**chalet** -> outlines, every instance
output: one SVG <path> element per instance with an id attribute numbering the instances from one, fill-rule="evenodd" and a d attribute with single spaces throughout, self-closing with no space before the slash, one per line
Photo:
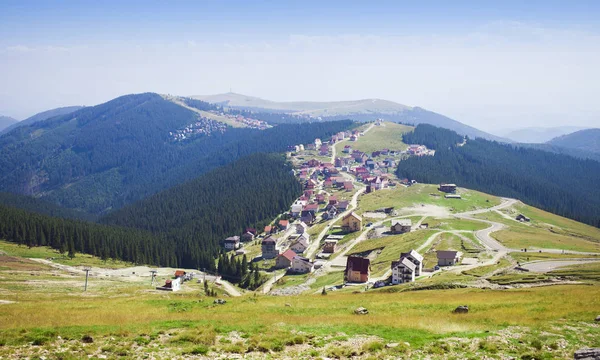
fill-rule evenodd
<path id="1" fill-rule="evenodd" d="M 291 267 L 290 271 L 296 273 L 309 273 L 313 271 L 314 269 L 314 265 L 309 259 L 299 256 L 295 256 L 292 260 Z"/>
<path id="2" fill-rule="evenodd" d="M 296 254 L 295 252 L 289 249 L 284 252 L 276 257 L 276 268 L 282 269 L 291 267 L 293 258 L 297 255 Z"/>
<path id="3" fill-rule="evenodd" d="M 346 232 L 353 232 L 361 230 L 362 226 L 362 219 L 360 216 L 353 212 L 351 212 L 351 213 L 343 217 L 342 222 L 342 229 Z"/>
<path id="4" fill-rule="evenodd" d="M 516 218 L 517 221 L 526 222 L 530 222 L 530 218 L 522 214 L 519 214 Z"/>
<path id="5" fill-rule="evenodd" d="M 325 195 L 323 194 L 317 194 L 315 198 L 318 203 L 324 203 L 325 201 Z"/>
<path id="6" fill-rule="evenodd" d="M 328 205 L 336 205 L 338 203 L 337 198 L 336 196 L 330 196 L 329 199 Z"/>
<path id="7" fill-rule="evenodd" d="M 303 212 L 300 219 L 301 221 L 307 224 L 311 224 L 315 221 L 316 217 L 317 216 L 312 214 L 314 213 L 308 212 Z"/>
<path id="8" fill-rule="evenodd" d="M 253 240 L 254 240 L 255 236 L 254 234 L 248 231 L 241 235 L 241 241 L 245 242 L 249 242 Z"/>
<path id="9" fill-rule="evenodd" d="M 333 205 L 327 207 L 329 208 L 324 212 L 322 216 L 324 220 L 327 220 L 332 219 L 337 215 L 338 211 L 338 209 Z"/>
<path id="10" fill-rule="evenodd" d="M 376 190 L 380 190 L 388 187 L 388 180 L 385 178 L 377 176 L 371 183 L 372 187 Z"/>
<path id="11" fill-rule="evenodd" d="M 181 278 L 185 277 L 186 273 L 185 271 L 181 270 L 176 270 L 174 276 L 175 279 Z"/>
<path id="12" fill-rule="evenodd" d="M 280 220 L 279 219 L 278 226 L 280 230 L 287 230 L 289 227 L 289 220 Z"/>
<path id="13" fill-rule="evenodd" d="M 355 256 L 348 256 L 347 261 L 345 272 L 345 281 L 350 282 L 359 283 L 363 283 L 368 282 L 369 278 L 370 270 L 370 261 L 368 258 L 364 258 Z"/>
<path id="14" fill-rule="evenodd" d="M 326 188 L 330 188 L 333 187 L 333 183 L 334 184 L 332 179 L 327 179 L 323 182 L 323 186 Z"/>
<path id="15" fill-rule="evenodd" d="M 310 159 L 307 163 L 308 166 L 311 167 L 317 167 L 321 164 L 320 163 L 318 160 L 314 159 Z"/>
<path id="16" fill-rule="evenodd" d="M 177 278 L 173 280 L 167 279 L 162 287 L 156 287 L 157 290 L 174 291 L 172 292 L 178 291 L 180 290 L 181 280 L 181 278 Z"/>
<path id="17" fill-rule="evenodd" d="M 409 145 L 409 148 L 407 149 L 407 153 L 411 155 L 418 156 L 426 155 L 427 149 L 424 145 L 420 145 L 412 144 L 414 145 Z"/>
<path id="18" fill-rule="evenodd" d="M 343 165 L 342 159 L 338 157 L 336 157 L 334 163 L 335 167 L 342 167 Z"/>
<path id="19" fill-rule="evenodd" d="M 353 185 L 352 181 L 345 181 L 343 187 L 344 185 L 344 190 L 349 191 L 353 190 L 354 189 L 354 185 Z"/>
<path id="20" fill-rule="evenodd" d="M 310 213 L 314 216 L 315 216 L 319 209 L 319 205 L 315 203 L 313 203 L 305 205 L 302 211 L 302 215 L 305 215 L 306 213 Z"/>
<path id="21" fill-rule="evenodd" d="M 298 222 L 300 223 L 295 223 L 294 226 L 296 234 L 303 234 L 308 228 L 307 224 L 303 222 Z"/>
<path id="22" fill-rule="evenodd" d="M 399 234 L 406 233 L 411 231 L 412 222 L 411 219 L 401 219 L 397 220 L 392 220 L 390 229 L 391 233 L 395 234 Z"/>
<path id="23" fill-rule="evenodd" d="M 296 217 L 300 215 L 304 205 L 301 203 L 295 202 L 291 207 L 291 212 L 290 210 L 291 216 Z"/>
<path id="24" fill-rule="evenodd" d="M 405 253 L 401 253 L 400 258 L 401 260 L 406 258 L 407 259 L 412 262 L 415 266 L 415 276 L 420 276 L 422 271 L 423 261 L 424 257 L 416 251 L 415 250 L 411 250 L 410 252 Z"/>
<path id="25" fill-rule="evenodd" d="M 328 155 L 329 151 L 329 147 L 326 145 L 321 145 L 319 149 L 319 155 L 324 156 Z"/>
<path id="26" fill-rule="evenodd" d="M 345 211 L 347 210 L 349 205 L 349 201 L 345 200 L 343 201 L 339 201 L 336 207 L 337 207 L 338 211 Z"/>
<path id="27" fill-rule="evenodd" d="M 437 253 L 438 265 L 441 266 L 450 266 L 455 265 L 460 261 L 461 253 L 456 251 L 446 251 L 438 250 Z"/>
<path id="28" fill-rule="evenodd" d="M 327 239 L 324 241 L 323 252 L 324 253 L 333 253 L 335 252 L 338 241 L 338 240 Z"/>
<path id="29" fill-rule="evenodd" d="M 308 189 L 313 189 L 315 188 L 317 184 L 313 179 L 310 179 L 306 181 L 305 188 Z"/>
<path id="30" fill-rule="evenodd" d="M 268 235 L 273 233 L 274 231 L 274 227 L 269 225 L 264 227 L 264 233 Z"/>
<path id="31" fill-rule="evenodd" d="M 227 250 L 236 250 L 240 245 L 240 237 L 238 236 L 231 236 L 233 237 L 229 237 L 224 240 L 224 248 Z"/>
<path id="32" fill-rule="evenodd" d="M 356 176 L 368 176 L 369 172 L 369 171 L 367 168 L 363 167 L 358 167 L 354 169 L 354 172 Z"/>
<path id="33" fill-rule="evenodd" d="M 398 261 L 393 261 L 391 266 L 392 274 L 392 284 L 398 284 L 415 281 L 416 265 L 407 258 L 404 258 Z"/>
<path id="34" fill-rule="evenodd" d="M 320 139 L 318 138 L 317 137 L 314 141 L 314 145 L 318 147 L 319 145 L 320 147 L 322 143 Z"/>
<path id="35" fill-rule="evenodd" d="M 350 141 L 356 141 L 358 140 L 358 136 L 356 135 L 351 135 L 350 137 Z"/>
<path id="36" fill-rule="evenodd" d="M 299 254 L 303 253 L 308 247 L 309 245 L 309 236 L 308 234 L 304 234 L 300 236 L 291 244 L 290 249 L 296 253 Z"/>
<path id="37" fill-rule="evenodd" d="M 262 258 L 265 259 L 271 259 L 276 257 L 279 255 L 279 251 L 277 248 L 277 243 L 276 239 L 270 236 L 263 240 L 261 244 Z"/>
<path id="38" fill-rule="evenodd" d="M 339 132 L 337 135 L 337 140 L 339 141 L 344 140 L 346 135 L 345 134 L 344 132 Z"/>
<path id="39" fill-rule="evenodd" d="M 338 136 L 335 135 L 331 136 L 329 143 L 331 144 L 335 144 L 337 141 L 337 137 Z"/>
<path id="40" fill-rule="evenodd" d="M 258 233 L 257 229 L 248 227 L 248 228 L 245 229 L 245 232 L 249 232 L 253 234 L 255 237 Z"/>
<path id="41" fill-rule="evenodd" d="M 457 186 L 458 185 L 452 184 L 446 184 L 442 183 L 439 187 L 439 191 L 445 192 L 448 193 L 452 193 L 456 192 Z"/>
<path id="42" fill-rule="evenodd" d="M 349 145 L 345 145 L 343 151 L 345 153 L 352 153 L 352 147 Z"/>

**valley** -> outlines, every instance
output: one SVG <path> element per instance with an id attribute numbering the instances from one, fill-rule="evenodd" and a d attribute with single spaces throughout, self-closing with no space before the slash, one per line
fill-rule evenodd
<path id="1" fill-rule="evenodd" d="M 250 240 L 237 240 L 240 246 L 226 255 L 249 262 L 263 282 L 256 290 L 243 289 L 226 280 L 222 270 L 148 266 L 76 253 L 73 257 L 47 247 L 27 247 L 0 240 L 0 355 L 7 358 L 32 357 L 150 358 L 161 359 L 197 357 L 300 358 L 496 358 L 499 354 L 516 357 L 569 358 L 576 349 L 597 344 L 600 334 L 594 317 L 600 312 L 598 282 L 600 278 L 600 229 L 540 210 L 515 199 L 500 197 L 458 186 L 445 193 L 441 184 L 423 184 L 397 176 L 390 164 L 431 156 L 412 152 L 402 137 L 414 128 L 378 121 L 307 142 L 288 151 L 286 157 L 303 189 L 287 200 L 283 212 L 260 223 Z M 189 206 L 176 195 L 202 188 L 191 183 L 121 211 L 105 222 L 155 231 L 157 218 L 166 230 L 170 220 L 185 228 L 186 212 L 176 215 L 157 209 Z M 423 256 L 421 273 L 412 280 L 393 285 L 394 269 L 390 265 L 412 249 Z M 348 279 L 347 267 L 354 256 L 370 260 L 365 282 Z M 172 277 L 177 269 L 196 274 L 176 292 L 154 290 Z M 295 251 L 291 264 L 280 266 L 281 258 L 303 233 L 309 238 L 304 249 Z M 278 256 L 265 260 L 263 241 L 274 238 Z M 449 252 L 461 254 L 453 265 L 439 266 L 439 254 Z M 293 271 L 296 257 L 311 265 L 307 272 Z M 357 229 L 347 230 L 349 214 L 362 220 Z M 453 314 L 458 305 L 469 305 L 468 314 Z M 324 251 L 328 240 L 335 242 L 333 253 Z M 356 315 L 358 307 L 368 308 L 368 315 Z M 235 232 L 239 225 L 227 229 L 221 237 Z M 85 268 L 91 269 L 85 292 Z M 242 163 L 263 161 L 259 155 Z M 220 187 L 201 179 L 211 190 Z M 153 284 L 150 270 L 158 271 Z M 211 246 L 224 246 L 217 238 Z M 396 224 L 402 224 L 402 230 L 394 231 Z M 224 196 L 220 202 L 231 204 Z"/>

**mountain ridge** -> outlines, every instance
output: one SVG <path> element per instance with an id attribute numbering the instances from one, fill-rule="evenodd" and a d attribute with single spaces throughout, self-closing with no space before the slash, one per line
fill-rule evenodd
<path id="1" fill-rule="evenodd" d="M 43 121 L 57 116 L 66 115 L 73 112 L 85 108 L 82 106 L 68 106 L 66 107 L 61 107 L 48 110 L 38 113 L 26 119 L 17 122 L 3 129 L 0 128 L 0 135 L 4 134 L 18 127 L 31 125 L 39 121 Z"/>
<path id="2" fill-rule="evenodd" d="M 0 115 L 0 134 L 5 129 L 18 123 L 18 120 L 8 116 L 4 116 Z"/>
<path id="3" fill-rule="evenodd" d="M 208 95 L 192 95 L 191 98 L 240 109 L 261 110 L 270 110 L 330 120 L 352 119 L 359 121 L 372 121 L 379 117 L 392 121 L 415 124 L 426 123 L 456 131 L 462 135 L 474 138 L 478 137 L 501 142 L 511 142 L 510 140 L 485 132 L 440 114 L 415 106 L 413 107 L 382 99 L 368 99 L 324 102 L 314 101 L 302 101 L 278 102 L 231 92 L 222 94 Z"/>

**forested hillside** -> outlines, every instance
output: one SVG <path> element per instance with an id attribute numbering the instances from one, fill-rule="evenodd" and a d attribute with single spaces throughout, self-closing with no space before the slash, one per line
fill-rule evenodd
<path id="1" fill-rule="evenodd" d="M 183 266 L 199 266 L 208 267 L 206 254 L 215 255 L 221 250 L 220 242 L 230 235 L 241 235 L 246 227 L 261 228 L 286 209 L 301 193 L 301 185 L 291 173 L 291 167 L 287 165 L 281 155 L 254 154 L 227 165 L 216 169 L 194 180 L 161 192 L 106 216 L 101 222 L 107 224 L 139 228 L 163 235 L 177 243 L 176 253 L 179 264 Z"/>
<path id="2" fill-rule="evenodd" d="M 71 219 L 92 221 L 96 220 L 96 216 L 86 213 L 62 207 L 41 199 L 29 196 L 3 192 L 0 192 L 0 204 L 5 206 L 18 208 L 29 211 L 51 216 Z"/>
<path id="3" fill-rule="evenodd" d="M 600 128 L 596 128 L 592 129 L 586 129 L 574 132 L 566 135 L 560 136 L 548 141 L 548 144 L 555 146 L 576 150 L 598 154 L 600 154 Z"/>
<path id="4" fill-rule="evenodd" d="M 49 119 L 53 117 L 69 114 L 75 111 L 79 110 L 83 108 L 82 106 L 70 106 L 68 107 L 64 107 L 53 109 L 38 113 L 28 118 L 11 125 L 0 131 L 0 135 L 10 131 L 15 128 L 30 125 L 37 122 Z"/>
<path id="5" fill-rule="evenodd" d="M 97 256 L 103 259 L 118 259 L 141 264 L 153 264 L 165 266 L 177 266 L 175 255 L 175 247 L 172 242 L 158 237 L 148 232 L 132 229 L 101 225 L 93 223 L 74 220 L 70 220 L 29 212 L 24 210 L 0 205 L 0 238 L 20 244 L 31 246 L 49 246 L 73 257 L 77 251 Z"/>
<path id="6" fill-rule="evenodd" d="M 0 191 L 37 196 L 58 205 L 95 214 L 101 214 L 141 199 L 159 191 L 192 179 L 214 168 L 234 161 L 240 157 L 256 152 L 282 152 L 291 144 L 313 141 L 315 137 L 324 137 L 353 125 L 350 121 L 299 125 L 282 125 L 265 131 L 229 128 L 225 133 L 198 137 L 192 141 L 181 143 L 170 141 L 169 132 L 187 125 L 197 120 L 197 114 L 167 100 L 156 94 L 149 93 L 124 96 L 97 106 L 84 108 L 67 115 L 56 117 L 16 129 L 0 137 Z"/>
<path id="7" fill-rule="evenodd" d="M 477 139 L 469 139 L 463 147 L 457 145 L 463 138 L 452 131 L 427 125 L 419 125 L 412 134 L 405 134 L 405 141 L 424 144 L 437 150 L 434 157 L 413 157 L 399 163 L 396 175 L 428 183 L 454 182 L 460 186 L 478 190 L 496 195 L 517 198 L 529 204 L 557 214 L 596 226 L 600 226 L 600 189 L 598 185 L 600 178 L 600 163 L 590 160 L 582 160 L 568 156 Z"/>

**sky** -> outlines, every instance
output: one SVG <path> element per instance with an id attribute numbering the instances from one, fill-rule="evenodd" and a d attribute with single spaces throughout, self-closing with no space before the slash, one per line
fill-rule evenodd
<path id="1" fill-rule="evenodd" d="M 124 94 L 150 92 L 184 95 L 205 95 L 231 91 L 277 101 L 326 101 L 380 98 L 437 112 L 483 130 L 499 133 L 503 130 L 531 126 L 577 126 L 600 127 L 600 1 L 485 1 L 278 1 L 181 0 L 177 1 L 21 1 L 3 0 L 0 4 L 0 114 L 22 119 L 41 111 L 62 106 L 99 104 Z"/>

